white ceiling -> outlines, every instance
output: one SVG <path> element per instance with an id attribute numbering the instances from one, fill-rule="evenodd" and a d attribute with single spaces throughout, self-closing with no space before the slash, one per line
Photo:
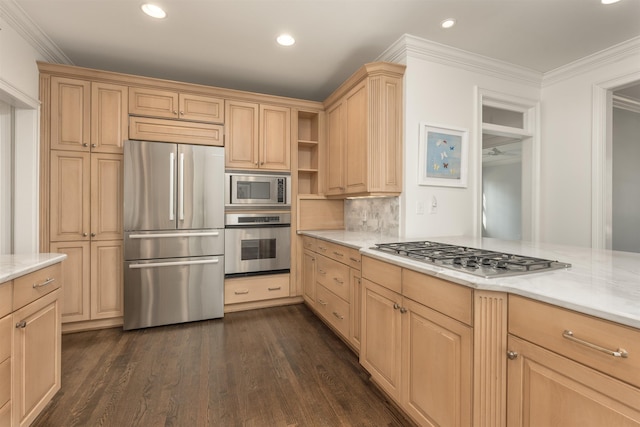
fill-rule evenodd
<path id="1" fill-rule="evenodd" d="M 71 63 L 80 66 L 313 100 L 322 100 L 361 65 L 374 60 L 405 33 L 518 65 L 540 72 L 546 72 L 640 35 L 640 0 L 626 0 L 605 7 L 597 0 L 161 0 L 154 1 L 168 12 L 168 18 L 156 22 L 140 12 L 141 0 L 0 0 L 15 9 L 16 4 L 44 32 Z M 275 37 L 286 30 L 298 40 L 294 47 L 284 48 L 275 44 Z M 440 29 L 439 22 L 450 17 L 457 19 L 457 25 L 449 30 Z"/>

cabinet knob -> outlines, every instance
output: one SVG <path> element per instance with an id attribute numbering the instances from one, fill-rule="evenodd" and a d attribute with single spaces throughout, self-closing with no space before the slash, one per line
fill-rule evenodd
<path id="1" fill-rule="evenodd" d="M 15 327 L 18 328 L 25 328 L 27 324 L 26 325 L 26 321 L 22 320 L 22 321 L 16 323 Z"/>
<path id="2" fill-rule="evenodd" d="M 96 237 L 96 233 L 93 233 L 92 231 L 91 236 L 92 237 Z"/>
<path id="3" fill-rule="evenodd" d="M 172 112 L 175 116 L 176 115 L 178 114 L 177 110 L 173 110 Z"/>
<path id="4" fill-rule="evenodd" d="M 259 164 L 264 165 L 265 162 L 264 161 Z"/>
<path id="5" fill-rule="evenodd" d="M 87 237 L 88 235 L 88 233 L 83 233 L 83 237 Z"/>
<path id="6" fill-rule="evenodd" d="M 82 146 L 84 147 L 88 147 L 88 143 L 83 143 Z"/>
<path id="7" fill-rule="evenodd" d="M 396 303 L 393 304 L 393 309 L 396 310 L 400 308 L 400 305 Z"/>
<path id="8" fill-rule="evenodd" d="M 407 309 L 404 307 L 400 307 L 400 313 L 402 313 L 403 314 L 407 312 Z"/>
<path id="9" fill-rule="evenodd" d="M 253 164 L 258 165 L 258 162 L 257 161 Z"/>
<path id="10" fill-rule="evenodd" d="M 180 111 L 180 115 L 184 115 L 184 111 Z"/>
<path id="11" fill-rule="evenodd" d="M 92 144 L 91 145 L 92 148 L 96 148 L 97 146 L 98 145 L 94 143 Z"/>
<path id="12" fill-rule="evenodd" d="M 518 357 L 518 353 L 514 351 L 507 351 L 507 356 L 509 360 L 514 360 Z"/>

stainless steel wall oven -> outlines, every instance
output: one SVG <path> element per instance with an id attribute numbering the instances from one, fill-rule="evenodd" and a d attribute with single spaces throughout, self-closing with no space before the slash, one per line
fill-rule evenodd
<path id="1" fill-rule="evenodd" d="M 247 212 L 240 213 L 226 213 L 225 218 L 225 277 L 231 277 L 241 275 L 246 275 L 290 272 L 290 226 L 291 216 L 289 212 L 271 212 L 267 213 Z"/>

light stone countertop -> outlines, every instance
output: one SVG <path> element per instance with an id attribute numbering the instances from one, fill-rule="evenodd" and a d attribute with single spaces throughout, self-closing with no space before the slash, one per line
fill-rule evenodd
<path id="1" fill-rule="evenodd" d="M 640 254 L 607 250 L 539 243 L 458 236 L 448 237 L 409 237 L 387 236 L 371 233 L 337 230 L 333 231 L 301 231 L 302 234 L 360 249 L 362 254 L 407 268 L 477 289 L 506 292 L 527 297 L 636 328 L 640 328 Z M 523 275 L 487 279 L 370 249 L 374 243 L 381 243 L 426 240 L 555 260 L 571 264 L 571 268 Z"/>
<path id="2" fill-rule="evenodd" d="M 6 282 L 29 273 L 65 260 L 68 255 L 57 253 L 35 253 L 33 254 L 24 254 L 0 255 L 0 283 Z"/>

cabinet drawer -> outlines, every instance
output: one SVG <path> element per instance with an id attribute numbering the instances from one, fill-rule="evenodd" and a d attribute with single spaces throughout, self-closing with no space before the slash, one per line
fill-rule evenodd
<path id="1" fill-rule="evenodd" d="M 631 384 L 640 387 L 640 330 L 593 317 L 544 303 L 513 295 L 509 295 L 509 304 L 508 327 L 510 333 Z M 572 332 L 575 338 L 612 351 L 625 350 L 629 353 L 627 358 L 613 356 L 563 336 L 564 330 Z"/>
<path id="2" fill-rule="evenodd" d="M 349 285 L 350 281 L 349 266 L 323 256 L 319 255 L 317 257 L 317 263 L 316 278 L 317 282 L 343 299 L 348 302 L 350 298 Z"/>
<path id="3" fill-rule="evenodd" d="M 8 315 L 0 319 L 0 363 L 7 359 L 11 356 L 11 348 L 12 330 L 11 315 Z M 0 406 L 2 406 L 1 402 Z"/>
<path id="4" fill-rule="evenodd" d="M 473 290 L 464 286 L 456 284 L 424 274 L 409 270 L 402 269 L 402 281 L 403 295 L 419 303 L 431 308 L 466 324 L 471 325 L 472 321 L 472 310 Z"/>
<path id="5" fill-rule="evenodd" d="M 12 312 L 13 281 L 10 281 L 0 284 L 0 318 Z"/>
<path id="6" fill-rule="evenodd" d="M 215 146 L 224 146 L 223 135 L 223 126 L 205 123 L 192 122 L 164 119 L 158 119 L 133 116 L 129 118 L 129 138 L 137 140 L 142 140 L 166 142 L 185 143 Z"/>
<path id="7" fill-rule="evenodd" d="M 0 363 L 0 409 L 9 402 L 11 397 L 11 359 L 9 358 Z"/>
<path id="8" fill-rule="evenodd" d="M 61 286 L 61 263 L 57 264 L 41 269 L 18 278 L 14 280 L 13 299 L 13 309 L 14 311 L 24 306 Z"/>
<path id="9" fill-rule="evenodd" d="M 402 292 L 402 279 L 401 268 L 392 264 L 381 261 L 365 256 L 362 256 L 362 277 L 367 279 L 399 294 Z"/>
<path id="10" fill-rule="evenodd" d="M 307 236 L 303 236 L 302 238 L 303 244 L 303 248 L 312 251 L 316 252 L 316 238 L 311 237 Z"/>
<path id="11" fill-rule="evenodd" d="M 354 268 L 360 269 L 360 255 L 358 250 L 335 243 L 322 240 L 317 240 L 316 251 L 317 252 L 337 261 L 351 266 Z"/>
<path id="12" fill-rule="evenodd" d="M 349 335 L 349 311 L 350 307 L 348 303 L 341 299 L 321 285 L 319 285 L 316 290 L 316 306 L 321 315 L 344 337 L 348 339 Z"/>
<path id="13" fill-rule="evenodd" d="M 284 274 L 280 275 L 270 275 L 225 279 L 225 304 L 230 304 L 287 297 L 289 296 L 289 274 Z"/>

